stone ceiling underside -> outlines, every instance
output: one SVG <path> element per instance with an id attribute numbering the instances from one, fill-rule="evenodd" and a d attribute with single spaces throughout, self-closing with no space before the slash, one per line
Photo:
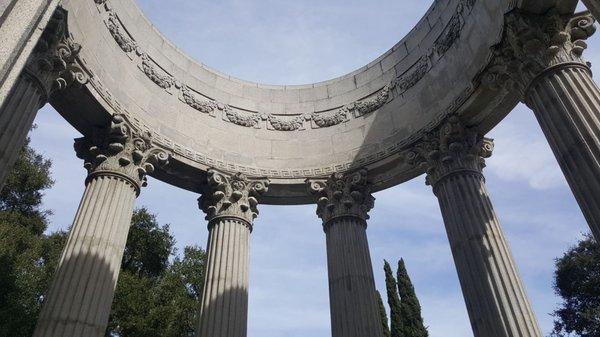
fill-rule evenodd
<path id="1" fill-rule="evenodd" d="M 510 0 L 437 0 L 411 32 L 381 57 L 354 72 L 332 80 L 308 85 L 282 86 L 263 85 L 235 79 L 196 62 L 173 46 L 144 16 L 133 0 L 65 0 L 63 6 L 69 11 L 69 29 L 74 41 L 82 45 L 80 62 L 91 79 L 86 86 L 63 94 L 52 101 L 57 110 L 82 133 L 87 134 L 107 121 L 112 114 L 121 114 L 140 131 L 149 131 L 157 144 L 173 154 L 170 166 L 154 174 L 157 178 L 189 190 L 199 191 L 207 169 L 214 168 L 230 173 L 240 172 L 257 177 L 268 177 L 271 181 L 270 193 L 261 202 L 279 204 L 310 202 L 304 180 L 365 167 L 377 191 L 421 175 L 421 169 L 410 166 L 405 159 L 407 153 L 421 138 L 449 115 L 458 114 L 471 125 L 486 133 L 518 103 L 514 94 L 494 90 L 480 85 L 482 74 L 490 62 L 494 46 L 501 41 L 505 14 L 519 5 Z M 539 9 L 546 1 L 530 1 Z"/>

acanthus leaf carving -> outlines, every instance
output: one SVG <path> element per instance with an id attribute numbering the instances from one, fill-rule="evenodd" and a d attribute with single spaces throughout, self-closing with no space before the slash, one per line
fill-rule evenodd
<path id="1" fill-rule="evenodd" d="M 239 219 L 244 221 L 251 231 L 253 222 L 259 213 L 258 208 L 258 198 L 268 191 L 269 182 L 268 179 L 258 178 L 250 178 L 241 173 L 230 175 L 212 169 L 207 172 L 207 182 L 202 188 L 202 195 L 198 200 L 199 206 L 205 213 L 210 226 L 214 219 L 226 217 Z"/>
<path id="2" fill-rule="evenodd" d="M 526 91 L 533 81 L 548 70 L 563 64 L 578 64 L 587 68 L 587 64 L 582 58 L 583 51 L 588 47 L 585 40 L 595 33 L 594 18 L 588 13 L 580 14 L 567 19 L 553 12 L 541 15 L 525 13 L 514 11 L 506 16 L 504 36 L 502 42 L 495 48 L 493 60 L 483 74 L 482 82 L 495 90 L 505 89 L 509 91 L 515 91 L 526 101 Z"/>
<path id="3" fill-rule="evenodd" d="M 38 42 L 26 66 L 26 72 L 35 78 L 45 90 L 48 97 L 54 92 L 63 90 L 72 85 L 78 86 L 86 84 L 89 80 L 89 76 L 78 63 L 78 59 L 81 49 L 81 45 L 75 43 L 68 33 L 67 26 L 67 14 L 64 9 L 58 8 L 54 13 Z"/>
<path id="4" fill-rule="evenodd" d="M 483 137 L 475 130 L 465 127 L 461 120 L 456 116 L 451 116 L 439 128 L 425 135 L 422 140 L 413 147 L 406 155 L 405 160 L 411 165 L 418 167 L 424 168 L 427 174 L 426 182 L 435 188 L 436 184 L 446 177 L 457 172 L 469 172 L 480 175 L 485 165 L 485 159 L 490 157 L 494 147 L 492 139 Z"/>
<path id="5" fill-rule="evenodd" d="M 168 152 L 154 145 L 151 134 L 147 132 L 138 132 L 130 126 L 122 115 L 114 115 L 108 127 L 97 129 L 91 137 L 84 137 L 76 139 L 74 145 L 77 156 L 84 161 L 84 166 L 88 172 L 88 180 L 100 175 L 116 175 L 125 179 L 139 192 L 140 188 L 146 186 L 148 174 L 152 174 L 159 167 L 163 167 L 168 164 L 170 156 Z"/>
<path id="6" fill-rule="evenodd" d="M 317 214 L 323 221 L 325 231 L 327 231 L 329 225 L 333 219 L 344 217 L 355 217 L 361 219 L 365 225 L 369 217 L 368 213 L 374 206 L 375 199 L 371 193 L 371 187 L 367 179 L 369 173 L 364 168 L 355 172 L 347 173 L 335 173 L 326 180 L 307 180 L 307 186 L 309 191 L 315 198 L 317 205 Z"/>

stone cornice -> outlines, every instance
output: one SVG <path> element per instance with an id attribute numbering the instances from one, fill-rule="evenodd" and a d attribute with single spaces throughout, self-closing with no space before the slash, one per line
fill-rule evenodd
<path id="1" fill-rule="evenodd" d="M 485 165 L 485 159 L 491 156 L 493 149 L 493 140 L 481 136 L 474 130 L 465 127 L 457 116 L 453 116 L 437 130 L 427 135 L 422 142 L 417 145 L 407 156 L 407 160 L 410 164 L 422 167 L 426 170 L 427 176 L 426 180 L 427 184 L 435 188 L 436 184 L 448 177 L 458 173 L 475 174 L 480 175 Z"/>
<path id="2" fill-rule="evenodd" d="M 356 172 L 344 174 L 339 173 L 333 174 L 328 180 L 308 180 L 307 183 L 309 191 L 315 198 L 317 205 L 317 214 L 323 221 L 324 230 L 327 231 L 328 226 L 333 219 L 344 217 L 352 217 L 361 219 L 366 227 L 366 221 L 369 217 L 368 213 L 374 206 L 374 198 L 371 193 L 370 185 L 367 180 L 367 171 L 363 169 Z"/>
<path id="3" fill-rule="evenodd" d="M 588 64 L 582 59 L 582 53 L 587 47 L 585 40 L 595 32 L 594 19 L 588 12 L 568 17 L 561 16 L 553 12 L 541 15 L 523 13 L 515 10 L 506 16 L 504 36 L 502 42 L 496 47 L 493 60 L 484 74 L 483 82 L 493 88 L 518 92 L 522 100 L 526 102 L 526 97 L 528 89 L 536 79 L 553 69 L 566 65 L 573 65 L 589 68 Z"/>
<path id="4" fill-rule="evenodd" d="M 59 7 L 54 13 L 42 35 L 25 67 L 24 74 L 36 82 L 43 93 L 45 97 L 44 102 L 48 99 L 53 92 L 62 90 L 72 85 L 82 85 L 88 83 L 89 77 L 79 64 L 78 57 L 81 47 L 79 44 L 74 42 L 72 38 L 68 35 L 67 24 L 67 12 L 63 9 Z"/>
<path id="5" fill-rule="evenodd" d="M 76 138 L 74 146 L 78 157 L 84 160 L 84 166 L 88 172 L 88 181 L 99 175 L 113 175 L 121 177 L 131 183 L 139 195 L 141 187 L 146 186 L 147 174 L 152 174 L 157 167 L 162 167 L 168 164 L 170 154 L 153 144 L 151 133 L 137 131 L 120 115 L 114 115 L 109 126 L 105 128 L 97 129 L 91 137 Z"/>
<path id="6" fill-rule="evenodd" d="M 268 179 L 254 178 L 249 178 L 245 175 L 241 173 L 230 175 L 225 174 L 216 170 L 209 170 L 207 174 L 207 182 L 202 188 L 202 196 L 198 199 L 199 207 L 206 213 L 206 218 L 209 222 L 209 227 L 213 225 L 215 220 L 223 218 L 234 218 L 243 221 L 252 231 L 253 220 L 259 215 L 258 206 L 258 198 L 268 190 L 269 183 Z"/>

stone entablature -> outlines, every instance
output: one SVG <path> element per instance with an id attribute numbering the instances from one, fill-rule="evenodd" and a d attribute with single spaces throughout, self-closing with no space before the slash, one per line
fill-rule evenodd
<path id="1" fill-rule="evenodd" d="M 459 0 L 455 11 L 446 27 L 429 50 L 424 51 L 414 64 L 392 78 L 382 87 L 367 94 L 363 93 L 364 97 L 344 104 L 340 107 L 328 107 L 322 110 L 295 111 L 294 113 L 273 113 L 268 109 L 255 111 L 245 106 L 233 106 L 212 98 L 201 90 L 192 87 L 169 72 L 140 46 L 124 24 L 111 4 L 111 0 L 95 0 L 103 15 L 106 27 L 117 44 L 132 60 L 151 82 L 171 94 L 176 95 L 181 102 L 202 113 L 239 126 L 278 131 L 294 131 L 330 127 L 341 124 L 353 118 L 359 118 L 377 111 L 393 97 L 401 95 L 413 87 L 424 78 L 437 60 L 441 59 L 459 38 L 465 23 L 464 16 L 468 14 L 477 0 Z M 274 90 L 290 92 L 291 88 L 273 86 Z M 258 93 L 259 98 L 266 95 Z M 328 98 L 330 89 L 326 89 Z M 262 101 L 255 104 L 260 107 Z"/>
<path id="2" fill-rule="evenodd" d="M 91 78 L 86 88 L 104 109 L 114 114 L 120 114 L 137 129 L 150 133 L 155 144 L 171 152 L 173 165 L 156 177 L 197 192 L 202 182 L 197 180 L 212 168 L 229 175 L 239 172 L 251 177 L 268 177 L 272 184 L 263 199 L 265 203 L 306 203 L 312 200 L 302 187 L 306 178 L 324 178 L 336 173 L 352 172 L 367 167 L 374 192 L 407 180 L 421 173 L 422 168 L 410 164 L 407 159 L 415 146 L 419 146 L 424 136 L 436 129 L 451 115 L 456 115 L 483 134 L 499 121 L 517 102 L 512 92 L 480 85 L 484 73 L 494 56 L 493 47 L 502 41 L 503 15 L 516 7 L 513 1 L 462 0 L 436 1 L 411 33 L 380 58 L 355 72 L 330 81 L 300 86 L 268 86 L 238 80 L 209 69 L 184 55 L 167 41 L 150 25 L 132 0 L 116 1 L 81 1 L 66 0 L 64 6 L 79 15 L 69 23 L 74 27 L 73 40 L 85 36 L 88 41 L 97 41 L 90 51 L 85 45 L 77 60 Z M 81 123 L 89 117 L 75 118 L 73 123 Z M 83 125 L 79 129 L 85 131 L 89 126 Z M 98 121 L 98 115 L 88 119 Z M 119 76 L 110 76 L 116 70 Z"/>

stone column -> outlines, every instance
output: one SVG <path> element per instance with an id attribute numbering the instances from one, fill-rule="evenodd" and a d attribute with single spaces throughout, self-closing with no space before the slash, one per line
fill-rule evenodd
<path id="1" fill-rule="evenodd" d="M 588 14 L 577 16 L 567 20 L 555 15 L 538 16 L 534 15 L 514 14 L 507 17 L 506 37 L 499 49 L 490 78 L 504 87 L 518 92 L 525 103 L 533 110 L 572 191 L 595 237 L 600 240 L 600 90 L 592 79 L 589 65 L 580 57 L 587 46 L 585 40 L 594 33 L 593 18 Z"/>
<path id="2" fill-rule="evenodd" d="M 352 174 L 335 174 L 326 181 L 309 181 L 310 192 L 315 195 L 317 202 L 317 214 L 322 220 L 326 238 L 332 337 L 382 337 L 383 333 L 379 314 L 371 260 L 366 232 L 368 215 L 374 204 L 374 199 L 370 192 L 366 170 L 361 170 Z"/>
<path id="3" fill-rule="evenodd" d="M 25 68 L 6 97 L 2 101 L 0 107 L 0 189 L 3 186 L 6 176 L 16 161 L 38 110 L 46 103 L 53 92 L 61 90 L 74 83 L 81 84 L 87 82 L 87 77 L 75 61 L 80 50 L 80 46 L 67 38 L 66 21 L 66 13 L 58 9 L 51 18 Z"/>
<path id="4" fill-rule="evenodd" d="M 492 140 L 479 137 L 475 131 L 464 128 L 456 116 L 452 118 L 438 131 L 428 136 L 408 157 L 413 164 L 423 165 L 427 170 L 427 183 L 432 186 L 434 192 L 438 199 L 470 319 L 475 337 L 538 337 L 542 336 L 513 258 L 490 199 L 482 172 L 485 165 L 484 158 L 490 157 L 493 146 Z"/>
<path id="5" fill-rule="evenodd" d="M 268 179 L 250 179 L 242 174 L 228 176 L 212 169 L 208 173 L 208 181 L 199 200 L 199 206 L 205 213 L 208 221 L 209 237 L 207 247 L 207 254 L 206 273 L 197 332 L 197 337 L 245 337 L 247 333 L 250 235 L 253 227 L 253 221 L 258 215 L 258 197 L 268 190 Z"/>
<path id="6" fill-rule="evenodd" d="M 103 337 L 108 323 L 109 315 L 130 224 L 135 199 L 145 182 L 147 173 L 152 173 L 156 165 L 165 165 L 169 157 L 165 152 L 152 146 L 149 135 L 136 133 L 127 125 L 121 116 L 114 116 L 109 128 L 100 131 L 98 137 L 77 139 L 75 145 L 78 156 L 83 159 L 89 174 L 86 180 L 86 188 L 50 289 L 45 299 L 35 332 L 33 337 Z"/>

